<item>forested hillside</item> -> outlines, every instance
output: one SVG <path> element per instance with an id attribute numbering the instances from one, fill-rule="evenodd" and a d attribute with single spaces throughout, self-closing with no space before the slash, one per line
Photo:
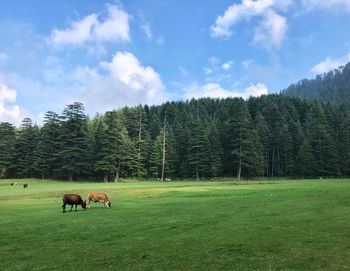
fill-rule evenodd
<path id="1" fill-rule="evenodd" d="M 293 84 L 286 89 L 281 92 L 286 95 L 293 96 L 308 98 L 314 98 L 333 103 L 350 105 L 350 62 L 344 66 L 329 72 L 322 75 L 319 75 L 314 79 L 309 80 L 307 79 L 302 80 L 296 84 Z"/>
<path id="2" fill-rule="evenodd" d="M 108 112 L 92 119 L 86 117 L 82 103 L 75 103 L 66 107 L 61 115 L 47 111 L 43 126 L 39 127 L 26 118 L 18 129 L 9 123 L 0 123 L 0 176 L 8 178 L 27 178 L 32 177 L 77 180 L 86 179 L 110 181 L 128 177 L 139 178 L 206 178 L 226 176 L 239 178 L 264 177 L 330 177 L 350 176 L 349 167 L 350 158 L 349 111 L 346 107 L 322 103 L 315 100 L 307 100 L 281 95 L 270 95 L 246 100 L 239 98 L 215 99 L 204 99 L 187 101 L 169 102 L 159 106 L 141 106 Z"/>

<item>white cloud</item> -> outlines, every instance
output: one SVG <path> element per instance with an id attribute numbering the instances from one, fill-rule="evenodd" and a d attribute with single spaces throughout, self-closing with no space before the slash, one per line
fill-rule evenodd
<path id="1" fill-rule="evenodd" d="M 219 73 L 213 73 L 206 76 L 205 81 L 208 83 L 217 83 L 224 82 L 228 83 L 232 78 L 231 74 Z"/>
<path id="2" fill-rule="evenodd" d="M 227 61 L 223 63 L 221 61 L 218 57 L 212 56 L 208 58 L 208 65 L 205 67 L 203 69 L 205 76 L 205 81 L 208 83 L 217 83 L 225 81 L 229 81 L 231 78 L 231 74 L 228 72 L 231 68 L 234 62 L 231 60 Z"/>
<path id="3" fill-rule="evenodd" d="M 259 1 L 247 0 L 242 0 L 242 4 L 234 4 L 228 7 L 223 16 L 218 16 L 217 20 L 216 20 L 215 24 L 210 27 L 211 31 L 211 37 L 228 37 L 232 35 L 231 27 L 238 22 L 243 19 L 248 19 L 252 17 L 260 14 L 264 12 L 265 10 L 273 5 L 273 0 L 263 0 Z"/>
<path id="4" fill-rule="evenodd" d="M 319 0 L 302 0 L 302 5 L 307 9 L 340 9 L 340 10 L 344 9 L 349 12 L 350 12 L 350 1 L 348 0 L 327 0 L 323 1 Z"/>
<path id="5" fill-rule="evenodd" d="M 204 73 L 207 75 L 209 75 L 213 73 L 213 69 L 205 67 L 204 69 Z"/>
<path id="6" fill-rule="evenodd" d="M 95 32 L 96 38 L 100 41 L 130 41 L 129 30 L 129 16 L 120 6 L 114 5 L 107 5 L 108 13 L 106 20 L 102 22 L 98 21 L 95 27 Z"/>
<path id="7" fill-rule="evenodd" d="M 223 16 L 218 16 L 215 23 L 210 28 L 212 38 L 229 38 L 232 34 L 232 27 L 243 19 L 247 21 L 256 16 L 263 17 L 255 31 L 253 41 L 257 44 L 262 44 L 265 48 L 268 45 L 279 47 L 284 39 L 287 28 L 287 22 L 286 18 L 277 13 L 276 10 L 286 10 L 292 2 L 291 0 L 262 0 L 258 1 L 250 0 L 242 0 L 241 4 L 234 4 L 228 7 Z"/>
<path id="8" fill-rule="evenodd" d="M 16 102 L 16 99 L 17 93 L 15 89 L 12 89 L 0 82 L 0 121 L 3 122 L 8 122 L 12 123 L 19 124 L 19 123 L 21 119 L 21 111 L 19 106 L 12 104 Z"/>
<path id="9" fill-rule="evenodd" d="M 278 14 L 274 10 L 267 10 L 261 23 L 255 30 L 253 41 L 256 44 L 262 45 L 264 47 L 268 47 L 271 45 L 278 47 L 280 47 L 284 40 L 286 32 L 288 27 L 286 18 Z"/>
<path id="10" fill-rule="evenodd" d="M 24 77 L 14 73 L 8 73 L 3 76 L 6 81 L 11 88 L 3 87 L 1 75 L 0 76 L 0 121 L 9 121 L 13 123 L 20 123 L 20 120 L 27 116 L 31 117 L 34 121 L 41 122 L 41 118 L 38 113 L 50 110 L 60 112 L 63 106 L 78 101 L 84 102 L 88 115 L 94 115 L 95 112 L 103 112 L 125 106 L 132 106 L 140 104 L 159 104 L 169 99 L 169 95 L 166 90 L 158 72 L 148 65 L 143 65 L 133 54 L 126 52 L 117 52 L 109 61 L 101 62 L 97 65 L 91 67 L 82 65 L 72 69 L 65 69 L 58 59 L 49 56 L 45 61 L 40 79 Z M 20 108 L 16 104 L 16 93 L 20 98 Z M 27 107 L 31 111 L 26 111 Z"/>
<path id="11" fill-rule="evenodd" d="M 120 5 L 107 5 L 107 15 L 104 20 L 94 13 L 87 16 L 80 20 L 72 22 L 69 27 L 62 29 L 58 29 L 56 28 L 52 30 L 50 38 L 51 43 L 55 45 L 79 45 L 88 42 L 109 42 L 130 41 L 129 30 L 129 16 Z"/>
<path id="12" fill-rule="evenodd" d="M 243 69 L 247 69 L 253 64 L 254 60 L 250 59 L 248 59 L 242 62 L 242 67 Z"/>
<path id="13" fill-rule="evenodd" d="M 148 22 L 146 22 L 140 25 L 140 26 L 143 31 L 144 32 L 146 36 L 149 41 L 152 40 L 152 33 L 150 25 Z"/>
<path id="14" fill-rule="evenodd" d="M 97 18 L 96 14 L 92 14 L 88 16 L 79 21 L 72 22 L 69 28 L 62 30 L 54 29 L 51 34 L 51 39 L 52 43 L 61 45 L 76 44 L 81 44 L 91 40 L 92 38 L 92 30 L 93 26 L 97 23 Z"/>
<path id="15" fill-rule="evenodd" d="M 129 52 L 117 52 L 110 62 L 100 62 L 100 66 L 96 69 L 92 69 L 87 67 L 81 67 L 77 68 L 74 74 L 82 83 L 82 92 L 79 96 L 83 97 L 86 106 L 92 110 L 101 111 L 109 110 L 127 105 L 131 106 L 139 104 L 158 104 L 165 101 L 169 95 L 165 91 L 165 87 L 158 74 L 151 66 L 143 66 L 135 56 Z M 99 68 L 102 68 L 104 72 L 98 71 Z"/>
<path id="16" fill-rule="evenodd" d="M 267 87 L 263 84 L 259 83 L 254 85 L 253 84 L 242 91 L 235 90 L 231 91 L 224 89 L 220 84 L 216 83 L 210 83 L 202 85 L 195 82 L 183 88 L 183 95 L 185 99 L 198 98 L 204 97 L 217 98 L 237 97 L 241 97 L 246 99 L 252 96 L 257 97 L 257 96 L 266 95 L 268 91 Z"/>
<path id="17" fill-rule="evenodd" d="M 228 61 L 224 63 L 221 65 L 221 68 L 225 70 L 225 71 L 229 70 L 232 66 L 233 65 L 233 61 Z"/>
<path id="18" fill-rule="evenodd" d="M 348 62 L 350 62 L 350 53 L 345 56 L 340 58 L 335 59 L 329 58 L 331 57 L 326 57 L 326 59 L 321 62 L 317 64 L 313 67 L 311 69 L 312 72 L 316 74 L 321 74 L 325 73 L 329 71 L 337 68 L 344 65 Z"/>
<path id="19" fill-rule="evenodd" d="M 267 95 L 268 94 L 268 90 L 267 86 L 261 83 L 256 83 L 258 84 L 253 85 L 255 84 L 250 85 L 249 87 L 245 89 L 244 93 L 246 98 L 251 97 L 258 97 L 263 95 Z"/>

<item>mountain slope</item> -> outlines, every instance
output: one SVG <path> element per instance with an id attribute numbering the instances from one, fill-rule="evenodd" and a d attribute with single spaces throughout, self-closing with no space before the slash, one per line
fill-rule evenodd
<path id="1" fill-rule="evenodd" d="M 350 63 L 346 64 L 346 65 L 322 75 L 317 75 L 315 79 L 304 79 L 295 84 L 290 85 L 288 88 L 284 89 L 281 93 L 285 95 L 292 96 L 307 98 L 313 98 L 328 102 L 339 104 L 343 104 L 350 105 Z"/>

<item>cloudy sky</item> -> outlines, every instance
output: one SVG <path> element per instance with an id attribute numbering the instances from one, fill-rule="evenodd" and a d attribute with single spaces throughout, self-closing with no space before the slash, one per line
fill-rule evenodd
<path id="1" fill-rule="evenodd" d="M 65 105 L 77 101 L 83 102 L 89 115 L 128 105 L 147 104 L 159 104 L 165 101 L 204 97 L 253 96 L 276 92 L 303 78 L 311 78 L 350 61 L 350 0 L 222 0 L 218 1 L 204 0 L 199 1 L 176 0 L 126 0 L 122 1 L 78 0 L 43 1 L 39 0 L 5 0 L 0 2 L 0 121 L 8 121 L 17 124 L 26 116 L 40 123 L 44 113 L 49 110 L 61 113 Z"/>

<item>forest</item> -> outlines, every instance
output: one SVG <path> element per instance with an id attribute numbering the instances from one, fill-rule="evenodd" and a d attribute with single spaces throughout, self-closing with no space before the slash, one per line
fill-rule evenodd
<path id="1" fill-rule="evenodd" d="M 289 87 L 281 92 L 286 95 L 300 97 L 309 98 L 313 98 L 328 102 L 339 104 L 345 104 L 349 107 L 350 103 L 350 63 L 347 64 L 336 69 L 330 71 L 322 75 L 318 75 L 313 79 L 304 79 L 295 84 L 290 85 Z"/>
<path id="2" fill-rule="evenodd" d="M 50 111 L 46 113 L 43 124 L 39 127 L 28 118 L 24 119 L 20 127 L 4 122 L 0 124 L 0 177 L 5 178 L 43 178 L 47 179 L 117 181 L 124 178 L 169 180 L 176 179 L 208 179 L 218 177 L 228 177 L 250 179 L 257 177 L 275 178 L 280 177 L 301 178 L 350 177 L 349 167 L 350 157 L 349 110 L 346 106 L 274 94 L 246 100 L 239 98 L 216 99 L 206 98 L 197 100 L 168 102 L 158 106 L 146 106 L 127 107 L 90 118 L 86 115 L 84 105 L 78 102 L 66 106 L 61 115 Z"/>

